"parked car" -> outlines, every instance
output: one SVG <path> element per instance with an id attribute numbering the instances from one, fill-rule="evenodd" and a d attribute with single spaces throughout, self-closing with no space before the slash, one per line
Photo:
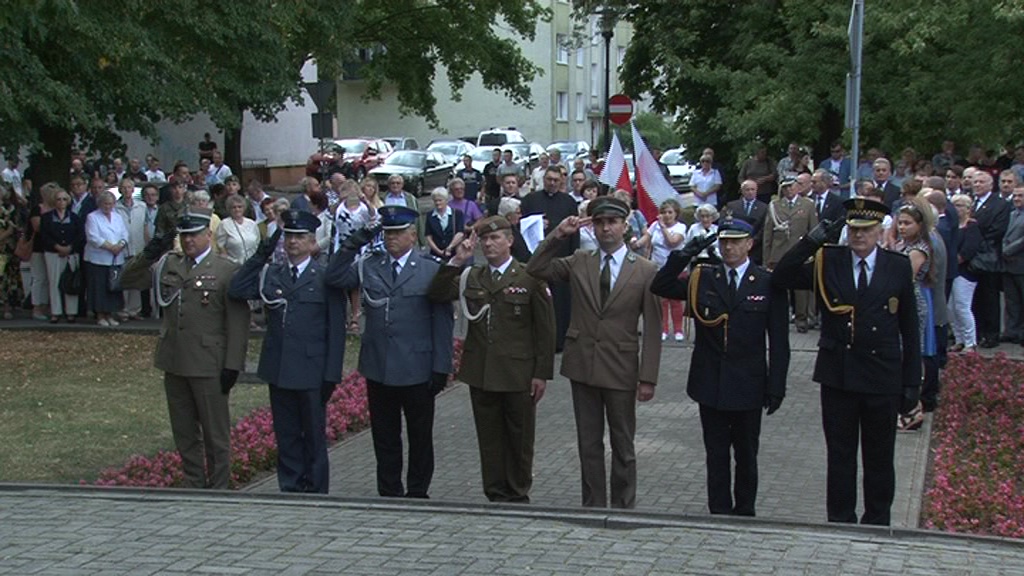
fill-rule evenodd
<path id="1" fill-rule="evenodd" d="M 504 149 L 512 149 L 515 155 L 526 159 L 526 163 L 530 172 L 539 165 L 540 159 L 540 155 L 545 152 L 544 147 L 534 141 L 530 143 L 511 143 L 501 147 Z"/>
<path id="2" fill-rule="evenodd" d="M 418 197 L 430 192 L 433 188 L 445 185 L 451 173 L 451 167 L 440 153 L 431 151 L 401 150 L 390 154 L 383 164 L 371 170 L 368 174 L 377 180 L 382 190 L 387 189 L 387 179 L 394 174 L 400 174 L 404 179 L 404 189 L 412 193 Z"/>
<path id="3" fill-rule="evenodd" d="M 382 163 L 392 151 L 391 145 L 383 139 L 365 138 L 348 138 L 331 141 L 320 151 L 310 156 L 305 169 L 306 175 L 323 179 L 340 172 L 350 179 L 361 180 L 369 171 Z"/>
<path id="4" fill-rule="evenodd" d="M 462 156 L 470 152 L 474 149 L 473 145 L 461 140 L 451 140 L 445 139 L 443 140 L 434 140 L 430 142 L 426 148 L 427 151 L 436 152 L 444 156 L 446 162 L 453 167 L 461 161 Z"/>
<path id="5" fill-rule="evenodd" d="M 590 148 L 589 144 L 583 141 L 573 141 L 566 140 L 562 141 L 557 141 L 550 143 L 545 150 L 550 151 L 557 148 L 560 152 L 562 160 L 571 165 L 572 161 L 577 157 L 582 157 L 586 159 L 589 153 Z"/>
<path id="6" fill-rule="evenodd" d="M 418 142 L 415 138 L 409 137 L 386 137 L 382 139 L 391 145 L 393 151 L 402 150 L 418 150 L 419 146 Z"/>
<path id="7" fill-rule="evenodd" d="M 479 146 L 499 147 L 509 143 L 514 143 L 527 142 L 524 136 L 512 126 L 506 127 L 494 127 L 480 132 L 477 138 L 476 145 Z"/>
<path id="8" fill-rule="evenodd" d="M 687 193 L 691 191 L 690 179 L 697 167 L 688 161 L 685 156 L 685 148 L 678 148 L 664 152 L 660 159 L 661 162 L 667 166 L 670 176 L 670 183 L 677 192 L 682 193 Z"/>

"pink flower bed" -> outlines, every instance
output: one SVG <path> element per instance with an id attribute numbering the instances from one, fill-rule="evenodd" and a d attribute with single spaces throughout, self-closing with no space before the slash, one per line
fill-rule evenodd
<path id="1" fill-rule="evenodd" d="M 1009 360 L 1002 354 L 989 358 L 974 354 L 951 357 L 944 376 L 942 398 L 932 431 L 933 462 L 931 487 L 925 494 L 925 526 L 934 529 L 1018 538 L 1024 538 L 1024 364 Z"/>
<path id="2" fill-rule="evenodd" d="M 257 409 L 238 420 L 231 432 L 232 461 L 230 487 L 237 490 L 254 479 L 261 472 L 274 470 L 276 466 L 277 450 L 270 407 Z M 94 484 L 102 486 L 167 487 L 181 487 L 183 480 L 180 455 L 175 451 L 159 451 L 153 456 L 133 455 L 123 466 L 102 471 Z M 369 413 L 366 392 L 366 379 L 353 370 L 336 388 L 326 408 L 328 444 L 332 444 L 342 439 L 345 435 L 365 428 L 369 423 Z M 462 352 L 462 341 L 456 339 L 453 350 L 453 375 L 457 372 Z"/>

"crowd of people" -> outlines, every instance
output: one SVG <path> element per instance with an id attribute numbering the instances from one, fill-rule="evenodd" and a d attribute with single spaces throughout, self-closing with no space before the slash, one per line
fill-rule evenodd
<path id="1" fill-rule="evenodd" d="M 695 340 L 687 391 L 699 405 L 707 457 L 710 512 L 754 515 L 760 418 L 782 405 L 789 359 L 788 328 L 822 331 L 814 380 L 822 384 L 822 411 L 828 451 L 828 520 L 855 522 L 857 449 L 864 449 L 865 509 L 861 522 L 887 524 L 894 487 L 893 450 L 896 430 L 916 430 L 939 403 L 939 374 L 947 354 L 1024 340 L 1024 162 L 972 152 L 961 160 L 950 141 L 928 162 L 906 149 L 895 166 L 876 149 L 855 170 L 838 142 L 817 166 L 797 143 L 776 164 L 761 146 L 739 168 L 740 197 L 728 200 L 712 149 L 703 150 L 689 196 L 667 199 L 649 223 L 628 191 L 608 189 L 596 181 L 602 164 L 596 156 L 564 162 L 553 152 L 528 174 L 499 152 L 481 173 L 467 159 L 445 186 L 430 192 L 433 208 L 424 214 L 398 174 L 381 191 L 376 179 L 303 178 L 294 197 L 271 197 L 255 179 L 243 185 L 207 136 L 197 172 L 181 161 L 165 176 L 156 158 L 116 160 L 102 170 L 75 152 L 66 189 L 53 182 L 35 188 L 9 159 L 0 204 L 0 242 L 4 245 L 0 293 L 5 319 L 27 297 L 36 319 L 53 323 L 91 316 L 101 327 L 162 313 L 166 330 L 156 356 L 165 380 L 175 440 L 192 487 L 226 487 L 226 398 L 241 368 L 240 347 L 260 310 L 266 330 L 258 375 L 270 384 L 282 490 L 327 492 L 324 404 L 341 376 L 345 332 L 365 326 L 358 369 L 367 379 L 379 492 L 383 496 L 427 497 L 433 469 L 433 401 L 451 372 L 452 307 L 470 323 L 459 377 L 469 385 L 481 452 L 484 492 L 493 501 L 529 502 L 536 407 L 553 372 L 556 352 L 572 386 L 584 506 L 633 507 L 636 493 L 636 403 L 654 397 L 662 342 Z M 519 227 L 521 217 L 542 216 L 544 240 L 530 249 Z M 611 481 L 604 472 L 604 425 L 611 431 Z M 407 420 L 408 475 L 402 482 L 402 416 Z M 735 487 L 729 456 L 735 454 Z"/>

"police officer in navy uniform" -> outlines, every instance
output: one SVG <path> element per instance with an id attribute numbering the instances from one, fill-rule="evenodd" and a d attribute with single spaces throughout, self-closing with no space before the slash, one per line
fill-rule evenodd
<path id="1" fill-rule="evenodd" d="M 315 233 L 321 221 L 307 211 L 284 211 L 281 216 L 284 225 L 249 258 L 232 280 L 230 296 L 244 300 L 262 299 L 269 313 L 258 369 L 258 376 L 270 385 L 270 401 L 278 450 L 277 476 L 282 492 L 306 492 L 327 493 L 329 485 L 325 406 L 335 386 L 342 378 L 342 363 L 345 347 L 346 292 L 326 285 L 326 269 L 312 257 L 317 248 Z M 287 261 L 272 265 L 268 263 L 283 231 Z M 349 265 L 354 253 L 347 254 Z"/>
<path id="2" fill-rule="evenodd" d="M 748 256 L 753 244 L 754 226 L 741 219 L 727 218 L 720 222 L 717 236 L 722 264 L 697 264 L 687 281 L 679 278 L 693 257 L 715 241 L 715 236 L 693 238 L 682 250 L 672 252 L 652 283 L 651 292 L 666 298 L 687 300 L 691 316 L 695 319 L 696 337 L 687 384 L 688 395 L 699 404 L 706 456 L 709 509 L 711 513 L 754 516 L 758 481 L 757 458 L 763 408 L 771 416 L 780 406 L 785 394 L 790 352 L 788 337 L 788 300 L 786 291 L 772 286 L 771 273 L 751 261 Z M 730 468 L 733 454 L 736 462 L 735 483 L 731 479 Z"/>
<path id="3" fill-rule="evenodd" d="M 359 370 L 366 379 L 374 449 L 377 461 L 377 483 L 380 496 L 427 498 L 434 467 L 432 432 L 436 394 L 445 387 L 452 364 L 453 311 L 450 303 L 437 303 L 429 301 L 428 290 L 441 265 L 440 261 L 418 249 L 416 226 L 418 211 L 398 204 L 379 208 L 384 235 L 384 252 L 371 252 L 355 265 L 345 265 L 345 258 L 332 259 L 328 271 L 329 283 L 347 291 L 361 286 L 365 313 L 365 329 L 361 344 Z M 409 461 L 406 485 L 402 481 L 402 417 L 404 413 L 409 445 Z M 339 255 L 356 250 L 361 246 L 349 243 L 342 247 Z"/>
<path id="4" fill-rule="evenodd" d="M 230 430 L 229 393 L 244 366 L 248 342 L 250 313 L 246 302 L 228 297 L 228 286 L 239 266 L 212 250 L 211 214 L 209 210 L 193 209 L 182 214 L 175 226 L 183 252 L 166 253 L 173 247 L 175 233 L 157 233 L 139 255 L 127 262 L 122 275 L 122 286 L 127 289 L 140 289 L 151 286 L 164 313 L 153 364 L 165 373 L 164 384 L 175 446 L 182 458 L 185 486 L 192 488 L 228 489 L 230 476 Z"/>
<path id="5" fill-rule="evenodd" d="M 829 522 L 856 522 L 858 444 L 863 458 L 864 512 L 859 521 L 864 524 L 890 525 L 890 509 L 895 491 L 894 461 L 897 415 L 910 412 L 918 403 L 922 369 L 916 305 L 913 286 L 912 269 L 908 257 L 877 247 L 882 221 L 889 210 L 885 204 L 865 198 L 853 198 L 843 202 L 847 212 L 848 246 L 825 244 L 838 236 L 845 222 L 821 222 L 780 259 L 771 277 L 776 287 L 790 289 L 815 289 L 822 324 L 813 379 L 821 384 L 822 419 L 828 454 L 827 489 L 827 512 Z"/>

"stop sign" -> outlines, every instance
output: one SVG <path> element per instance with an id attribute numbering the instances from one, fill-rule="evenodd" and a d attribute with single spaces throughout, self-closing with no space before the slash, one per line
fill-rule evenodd
<path id="1" fill-rule="evenodd" d="M 618 125 L 623 125 L 629 121 L 633 112 L 633 104 L 631 99 L 627 96 L 623 94 L 617 94 L 610 97 L 608 102 L 609 106 L 609 120 Z"/>

